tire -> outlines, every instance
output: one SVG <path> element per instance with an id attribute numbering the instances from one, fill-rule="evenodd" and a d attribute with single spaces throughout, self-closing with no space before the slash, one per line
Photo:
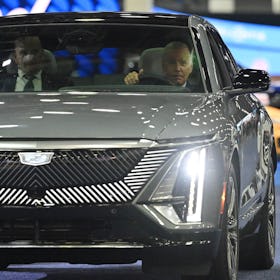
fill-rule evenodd
<path id="1" fill-rule="evenodd" d="M 222 232 L 217 256 L 214 262 L 209 276 L 190 276 L 182 274 L 181 276 L 181 280 L 200 280 L 204 279 L 219 280 L 236 280 L 237 278 L 239 258 L 239 228 L 238 215 L 239 211 L 238 200 L 238 186 L 236 174 L 233 166 L 231 166 L 228 177 L 227 182 L 227 191 L 225 207 L 224 213 L 222 219 Z M 141 263 L 143 264 L 142 268 L 144 272 L 149 273 L 153 273 L 153 268 L 157 266 L 157 262 L 162 258 L 152 258 L 149 260 L 145 260 Z M 165 267 L 172 266 L 170 260 L 167 260 L 165 266 Z M 164 266 L 161 262 L 160 265 Z"/>
<path id="2" fill-rule="evenodd" d="M 265 203 L 265 214 L 263 218 L 262 224 L 258 240 L 259 252 L 259 258 L 257 264 L 257 269 L 268 269 L 272 267 L 274 263 L 275 253 L 275 246 L 276 224 L 275 199 L 275 188 L 273 170 L 271 166 L 269 169 L 269 175 L 270 173 L 268 192 Z"/>
<path id="3" fill-rule="evenodd" d="M 227 183 L 227 191 L 225 209 L 223 217 L 222 226 L 222 231 L 220 243 L 217 256 L 214 262 L 210 275 L 211 280 L 237 280 L 239 257 L 239 230 L 238 215 L 239 211 L 238 200 L 238 187 L 236 174 L 233 166 L 230 167 Z"/>
<path id="4" fill-rule="evenodd" d="M 250 255 L 246 255 L 246 258 L 239 264 L 245 269 L 268 269 L 272 267 L 274 263 L 275 253 L 275 241 L 276 227 L 275 204 L 275 195 L 274 172 L 274 167 L 271 160 L 270 165 L 268 169 L 268 189 L 266 197 L 264 201 L 263 213 L 261 217 L 261 224 L 259 232 L 254 240 L 253 246 L 251 246 Z"/>

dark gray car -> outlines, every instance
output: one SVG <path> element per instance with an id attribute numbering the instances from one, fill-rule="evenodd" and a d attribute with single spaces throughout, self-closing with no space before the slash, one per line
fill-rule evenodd
<path id="1" fill-rule="evenodd" d="M 10 263 L 48 261 L 59 261 L 97 263 L 128 263 L 142 260 L 144 272 L 163 273 L 180 273 L 182 277 L 207 276 L 216 280 L 236 280 L 239 262 L 243 268 L 269 269 L 273 264 L 275 245 L 275 213 L 274 176 L 276 158 L 271 119 L 253 93 L 269 87 L 269 76 L 262 70 L 240 69 L 214 27 L 200 17 L 162 14 L 118 13 L 57 13 L 4 17 L 0 18 L 0 159 L 0 261 L 3 268 Z M 169 79 L 164 65 L 165 47 L 169 42 L 180 42 L 188 46 L 191 68 L 187 82 L 181 87 L 173 81 L 182 77 L 178 74 Z M 42 46 L 23 48 L 24 37 L 39 38 Z M 132 72 L 139 78 L 130 84 L 123 81 Z M 32 66 L 34 75 L 27 77 L 23 72 Z M 33 87 L 26 90 L 27 81 L 32 79 Z M 147 52 L 151 54 L 148 59 L 143 57 Z"/>

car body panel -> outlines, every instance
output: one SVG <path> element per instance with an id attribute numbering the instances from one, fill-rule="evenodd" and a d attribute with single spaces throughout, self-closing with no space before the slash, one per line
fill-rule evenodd
<path id="1" fill-rule="evenodd" d="M 205 96 L 201 95 L 186 98 L 181 94 L 171 96 L 160 94 L 160 102 L 158 95 L 140 95 L 136 96 L 117 93 L 91 96 L 82 94 L 73 96 L 69 94 L 64 94 L 57 97 L 49 97 L 29 95 L 23 100 L 18 96 L 2 96 L 0 101 L 6 104 L 2 112 L 3 118 L 0 124 L 3 127 L 1 133 L 2 137 L 9 138 L 28 138 L 32 135 L 32 138 L 109 138 L 145 138 L 153 140 L 157 139 L 159 134 L 166 128 L 166 124 L 172 123 L 181 113 L 185 114 L 192 115 L 192 108 L 198 106 L 204 102 Z M 201 134 L 200 127 L 190 125 L 189 123 L 185 122 L 186 129 L 189 135 L 185 135 L 183 130 L 179 137 L 196 136 Z M 15 104 L 21 101 L 21 107 L 14 110 Z M 4 127 L 9 123 L 15 125 L 10 127 Z M 74 130 L 70 128 L 74 126 L 78 128 Z M 33 135 L 35 131 L 38 135 Z M 82 98 L 83 102 L 79 102 Z"/>

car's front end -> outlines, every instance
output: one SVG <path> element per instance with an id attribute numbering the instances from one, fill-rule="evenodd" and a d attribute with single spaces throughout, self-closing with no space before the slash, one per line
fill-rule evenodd
<path id="1" fill-rule="evenodd" d="M 6 104 L 2 111 L 3 119 L 10 119 L 10 125 L 1 124 L 0 159 L 1 164 L 0 175 L 0 248 L 3 256 L 2 263 L 45 261 L 59 261 L 101 263 L 125 263 L 143 259 L 143 266 L 146 270 L 166 267 L 169 262 L 169 270 L 194 271 L 204 274 L 208 273 L 217 251 L 221 230 L 221 219 L 224 209 L 226 159 L 224 155 L 225 141 L 221 134 L 226 125 L 220 110 L 208 111 L 204 104 L 211 102 L 200 94 L 189 94 L 189 102 L 183 103 L 184 94 L 141 94 L 109 93 L 95 94 L 71 92 L 59 94 L 59 102 L 54 102 L 54 97 L 49 93 L 32 94 L 26 93 L 23 100 L 19 94 L 2 94 L 2 102 Z M 200 112 L 195 106 L 201 107 L 205 117 L 209 112 L 212 118 L 219 119 L 219 134 L 216 129 L 217 123 L 209 123 L 207 135 L 197 136 L 202 128 L 196 124 Z M 16 113 L 11 110 L 20 98 L 21 104 Z M 151 262 L 160 258 L 160 262 L 151 266 Z M 190 114 L 190 122 L 185 122 L 186 115 Z M 33 118 L 43 114 L 43 118 Z M 185 130 L 190 136 L 185 138 Z M 108 108 L 109 100 L 113 104 Z"/>
<path id="2" fill-rule="evenodd" d="M 149 141 L 142 146 L 132 148 L 128 143 L 126 148 L 117 148 L 94 147 L 94 142 L 81 143 L 81 146 L 92 146 L 92 148 L 79 148 L 79 141 L 75 141 L 74 150 L 70 143 L 66 143 L 70 148 L 57 150 L 54 148 L 30 150 L 1 151 L 1 179 L 0 200 L 1 206 L 0 247 L 6 262 L 25 262 L 55 260 L 59 261 L 100 263 L 131 262 L 141 259 L 145 263 L 160 259 L 161 268 L 167 263 L 173 264 L 173 269 L 181 265 L 184 270 L 190 265 L 199 264 L 201 272 L 208 272 L 213 258 L 216 254 L 221 230 L 219 217 L 223 214 L 223 177 L 224 169 L 221 151 L 218 143 L 209 145 L 203 141 L 197 144 L 157 145 L 148 148 Z M 44 161 L 47 156 L 51 157 L 50 164 Z M 50 142 L 46 144 L 54 147 Z M 124 140 L 122 146 L 127 144 Z M 114 146 L 112 141 L 109 145 Z"/>
<path id="3" fill-rule="evenodd" d="M 149 272 L 175 272 L 183 275 L 206 275 L 210 273 L 215 280 L 235 280 L 238 272 L 239 240 L 252 233 L 247 226 L 264 209 L 268 218 L 262 220 L 263 232 L 268 232 L 267 228 L 274 227 L 273 164 L 271 121 L 258 102 L 251 97 L 251 91 L 265 90 L 269 83 L 268 75 L 262 71 L 244 69 L 239 71 L 227 49 L 212 26 L 200 17 L 156 14 L 103 13 L 59 13 L 0 18 L 0 107 L 0 267 L 17 262 L 59 261 L 97 263 L 127 263 L 142 260 L 143 270 Z M 35 77 L 25 76 L 18 55 L 36 56 L 40 68 Z M 20 52 L 25 43 L 36 40 L 38 48 Z M 263 208 L 267 188 L 270 207 Z M 272 244 L 260 239 L 264 248 L 274 248 Z M 138 78 L 130 83 L 126 78 L 131 74 Z M 270 254 L 267 267 L 273 263 L 273 254 Z M 180 77 L 180 83 L 174 84 L 172 77 Z M 30 79 L 34 86 L 25 91 Z M 153 54 L 148 59 L 144 59 L 146 53 Z"/>

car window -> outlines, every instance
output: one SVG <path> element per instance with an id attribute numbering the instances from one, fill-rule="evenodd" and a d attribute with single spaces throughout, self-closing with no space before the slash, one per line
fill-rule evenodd
<path id="1" fill-rule="evenodd" d="M 215 29 L 208 27 L 207 30 L 207 34 L 213 54 L 214 62 L 217 70 L 218 78 L 219 82 L 222 87 L 227 87 L 232 85 L 232 82 L 235 75 L 237 71 L 237 66 L 230 52 Z"/>
<path id="2" fill-rule="evenodd" d="M 18 74 L 19 67 L 14 55 L 15 41 L 18 37 L 27 36 L 36 36 L 40 38 L 43 50 L 43 62 L 42 73 L 49 78 L 47 85 L 42 81 L 42 90 L 46 91 L 70 89 L 89 90 L 96 88 L 101 91 L 117 91 L 162 92 L 187 92 L 194 91 L 205 92 L 201 80 L 201 73 L 194 48 L 189 29 L 185 27 L 171 27 L 139 25 L 130 26 L 119 24 L 76 24 L 67 24 L 45 25 L 14 27 L 1 27 L 0 32 L 0 66 L 0 91 L 19 91 L 11 86 Z M 166 79 L 165 73 L 153 73 L 153 79 L 148 83 L 136 83 L 132 85 L 125 84 L 124 79 L 128 73 L 135 71 L 139 72 L 141 55 L 145 50 L 155 48 L 163 48 L 172 41 L 179 41 L 190 46 L 195 66 L 195 74 L 191 76 L 185 87 L 180 87 Z M 153 63 L 162 64 L 158 57 Z"/>

